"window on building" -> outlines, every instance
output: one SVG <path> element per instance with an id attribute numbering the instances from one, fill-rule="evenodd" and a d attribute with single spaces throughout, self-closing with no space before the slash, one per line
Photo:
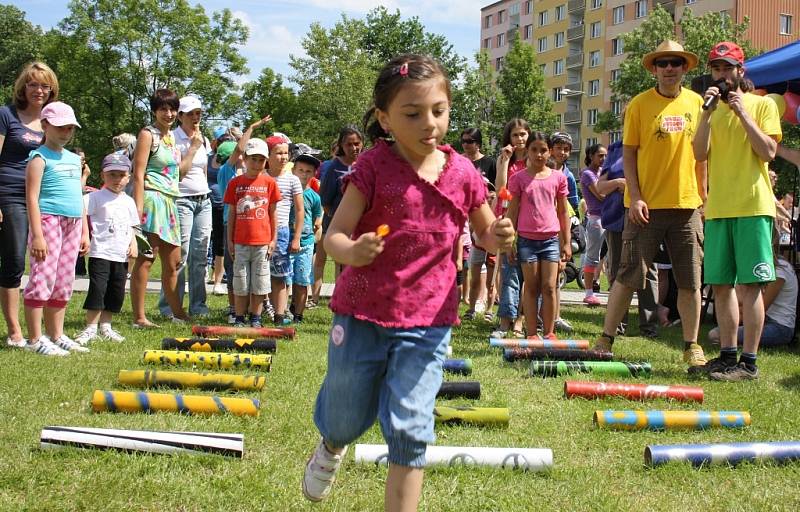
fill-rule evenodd
<path id="1" fill-rule="evenodd" d="M 564 73 L 564 59 L 560 59 L 553 62 L 553 74 L 556 75 L 560 75 Z"/>
<path id="2" fill-rule="evenodd" d="M 619 6 L 614 8 L 612 12 L 613 18 L 613 24 L 619 24 L 624 22 L 624 4 L 623 6 Z"/>
<path id="3" fill-rule="evenodd" d="M 586 146 L 587 148 L 597 144 L 597 139 L 596 137 L 586 138 Z"/>
<path id="4" fill-rule="evenodd" d="M 590 58 L 589 67 L 596 67 L 600 65 L 601 58 L 599 49 L 595 51 L 590 52 Z"/>
<path id="5" fill-rule="evenodd" d="M 600 20 L 595 22 L 590 23 L 590 38 L 592 39 L 601 37 L 601 24 Z"/>
<path id="6" fill-rule="evenodd" d="M 619 68 L 611 71 L 610 80 L 612 82 L 618 80 L 621 75 L 621 71 Z"/>
<path id="7" fill-rule="evenodd" d="M 621 112 L 621 101 L 617 100 L 611 102 L 611 113 L 615 116 L 619 116 Z"/>
<path id="8" fill-rule="evenodd" d="M 505 44 L 505 33 L 501 33 L 496 35 L 496 47 L 499 48 L 503 47 Z"/>
<path id="9" fill-rule="evenodd" d="M 686 5 L 690 5 L 696 3 L 697 0 L 686 0 Z"/>
<path id="10" fill-rule="evenodd" d="M 546 64 L 541 64 L 540 63 L 539 68 L 543 76 L 547 75 L 546 74 Z"/>
<path id="11" fill-rule="evenodd" d="M 647 16 L 647 4 L 648 0 L 637 0 L 635 3 L 635 18 L 641 18 Z"/>
<path id="12" fill-rule="evenodd" d="M 588 109 L 587 112 L 587 126 L 592 126 L 596 124 L 597 122 L 598 110 L 596 109 Z"/>
<path id="13" fill-rule="evenodd" d="M 529 41 L 532 37 L 533 33 L 533 24 L 529 24 L 524 26 L 524 39 Z"/>
<path id="14" fill-rule="evenodd" d="M 509 14 L 510 16 L 519 15 L 520 11 L 520 5 L 519 3 L 515 3 L 509 7 Z"/>
<path id="15" fill-rule="evenodd" d="M 592 10 L 601 8 L 602 6 L 602 0 L 591 0 L 591 8 Z"/>
<path id="16" fill-rule="evenodd" d="M 547 39 L 546 37 L 542 37 L 538 39 L 538 43 L 537 48 L 538 48 L 538 52 L 543 52 L 547 50 Z"/>
<path id="17" fill-rule="evenodd" d="M 792 15 L 784 14 L 780 14 L 780 35 L 792 35 Z"/>
<path id="18" fill-rule="evenodd" d="M 559 32 L 554 35 L 554 45 L 556 48 L 560 48 L 564 46 L 565 42 L 565 33 L 563 32 Z"/>
<path id="19" fill-rule="evenodd" d="M 620 38 L 616 38 L 612 39 L 612 55 L 620 55 L 625 52 L 624 51 L 624 44 L 622 39 Z"/>
<path id="20" fill-rule="evenodd" d="M 491 42 L 491 38 L 485 38 L 483 41 L 483 48 L 486 49 L 490 49 Z"/>
<path id="21" fill-rule="evenodd" d="M 566 16 L 566 6 L 567 5 L 563 4 L 561 5 L 556 7 L 555 10 L 555 20 L 558 21 L 564 20 Z"/>
<path id="22" fill-rule="evenodd" d="M 502 69 L 504 62 L 504 57 L 498 57 L 495 62 L 495 66 L 497 71 L 499 71 Z"/>
<path id="23" fill-rule="evenodd" d="M 554 87 L 552 90 L 552 101 L 557 102 L 561 101 L 562 97 L 561 96 L 561 88 L 559 87 Z"/>
<path id="24" fill-rule="evenodd" d="M 497 14 L 497 24 L 501 24 L 505 21 L 506 15 L 506 14 L 505 10 L 499 10 Z"/>
<path id="25" fill-rule="evenodd" d="M 596 80 L 590 80 L 588 83 L 588 96 L 592 97 L 594 96 L 598 96 L 600 93 L 600 83 L 599 79 L 594 79 Z"/>
<path id="26" fill-rule="evenodd" d="M 532 10 L 532 2 L 531 0 L 524 2 L 524 8 L 523 10 L 524 14 L 528 15 L 531 14 Z"/>
<path id="27" fill-rule="evenodd" d="M 484 19 L 484 28 L 490 28 L 492 25 L 492 20 L 493 16 L 491 15 L 486 15 Z"/>
<path id="28" fill-rule="evenodd" d="M 544 10 L 546 11 L 540 11 L 538 14 L 538 21 L 539 26 L 542 26 L 547 25 L 548 21 L 548 11 Z"/>
<path id="29" fill-rule="evenodd" d="M 622 138 L 622 132 L 620 131 L 613 131 L 609 132 L 609 144 L 612 144 L 621 140 Z"/>

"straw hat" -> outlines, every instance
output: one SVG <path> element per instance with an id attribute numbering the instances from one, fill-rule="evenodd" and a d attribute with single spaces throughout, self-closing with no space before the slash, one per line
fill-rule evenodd
<path id="1" fill-rule="evenodd" d="M 698 63 L 698 56 L 692 53 L 685 51 L 682 45 L 672 40 L 664 40 L 656 49 L 656 50 L 645 55 L 642 60 L 642 63 L 645 68 L 649 70 L 653 67 L 655 60 L 661 57 L 670 56 L 678 56 L 684 58 L 687 63 L 688 70 L 694 69 Z"/>

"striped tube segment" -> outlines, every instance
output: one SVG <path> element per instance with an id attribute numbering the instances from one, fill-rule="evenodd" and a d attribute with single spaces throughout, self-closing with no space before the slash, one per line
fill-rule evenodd
<path id="1" fill-rule="evenodd" d="M 470 375 L 472 371 L 473 364 L 471 359 L 446 359 L 443 365 L 443 371 L 446 373 L 450 373 L 464 375 Z"/>
<path id="2" fill-rule="evenodd" d="M 726 464 L 735 465 L 742 462 L 770 461 L 778 463 L 784 463 L 800 460 L 800 441 L 778 441 L 776 442 L 752 442 L 708 444 L 668 445 L 650 445 L 645 448 L 644 457 L 646 466 L 658 466 L 674 461 L 689 462 L 696 467 L 712 464 Z"/>
<path id="3" fill-rule="evenodd" d="M 544 349 L 562 349 L 585 350 L 589 349 L 589 340 L 553 340 L 531 339 L 506 339 L 490 338 L 489 343 L 491 347 L 508 348 L 521 348 Z"/>
<path id="4" fill-rule="evenodd" d="M 689 401 L 704 402 L 704 392 L 702 388 L 698 387 L 675 385 L 656 385 L 578 381 L 566 381 L 564 388 L 564 393 L 566 398 L 582 397 L 591 399 L 612 396 L 622 397 L 634 400 L 645 400 L 659 398 L 666 398 L 681 401 Z"/>
<path id="5" fill-rule="evenodd" d="M 296 334 L 295 328 L 291 327 L 260 327 L 262 328 L 246 327 L 218 326 L 202 326 L 196 325 L 192 327 L 192 334 L 196 336 L 212 338 L 222 336 L 249 337 L 258 338 L 294 338 Z"/>
<path id="6" fill-rule="evenodd" d="M 110 449 L 128 452 L 145 452 L 163 454 L 176 453 L 199 454 L 215 454 L 240 458 L 244 455 L 244 435 L 232 433 L 172 432 L 137 430 L 130 430 L 59 426 L 50 426 L 42 429 L 40 436 L 40 447 L 45 448 L 62 448 L 67 447 L 86 448 L 106 450 Z"/>
<path id="7" fill-rule="evenodd" d="M 258 416 L 261 402 L 257 399 L 159 393 L 94 390 L 91 401 L 93 412 L 153 412 L 157 411 L 178 412 L 193 414 L 231 414 L 239 416 Z"/>
<path id="8" fill-rule="evenodd" d="M 458 398 L 479 399 L 481 395 L 481 387 L 480 382 L 474 381 L 446 381 L 441 384 L 439 391 L 436 396 L 439 398 Z"/>
<path id="9" fill-rule="evenodd" d="M 512 362 L 519 360 L 545 360 L 568 361 L 610 361 L 614 358 L 612 352 L 591 350 L 563 349 L 515 348 L 508 348 L 503 350 L 503 357 L 505 361 Z"/>
<path id="10" fill-rule="evenodd" d="M 515 469 L 533 471 L 542 471 L 547 470 L 553 466 L 553 454 L 551 449 L 541 448 L 487 447 L 465 447 L 428 445 L 425 454 L 425 467 L 434 466 L 485 466 L 503 469 Z M 377 445 L 357 444 L 355 448 L 355 462 L 365 464 L 388 465 L 388 445 Z"/>
<path id="11" fill-rule="evenodd" d="M 148 350 L 143 353 L 142 359 L 143 363 L 167 365 L 192 366 L 211 369 L 242 368 L 250 368 L 270 371 L 272 356 L 268 354 L 238 354 L 211 352 L 172 351 L 154 350 Z"/>
<path id="12" fill-rule="evenodd" d="M 751 424 L 750 412 L 742 411 L 691 411 L 637 410 L 605 410 L 594 412 L 593 419 L 594 424 L 599 427 L 620 430 L 661 430 L 684 429 L 732 428 L 742 428 Z"/>
<path id="13" fill-rule="evenodd" d="M 628 376 L 629 377 L 649 377 L 651 372 L 651 365 L 648 363 L 638 363 L 607 361 L 541 361 L 533 360 L 531 364 L 530 372 L 531 376 L 550 377 L 586 373 L 601 375 Z"/>
<path id="14" fill-rule="evenodd" d="M 263 389 L 267 378 L 263 376 L 240 375 L 219 373 L 204 373 L 167 371 L 153 370 L 120 370 L 118 376 L 119 383 L 123 385 L 140 388 L 164 387 L 181 388 L 197 388 L 207 390 L 220 390 L 255 391 Z"/>
<path id="15" fill-rule="evenodd" d="M 161 348 L 165 350 L 179 350 L 203 352 L 215 352 L 226 351 L 239 352 L 272 353 L 276 352 L 277 343 L 275 339 L 270 339 L 262 338 L 258 339 L 246 338 L 227 339 L 213 338 L 163 338 Z"/>

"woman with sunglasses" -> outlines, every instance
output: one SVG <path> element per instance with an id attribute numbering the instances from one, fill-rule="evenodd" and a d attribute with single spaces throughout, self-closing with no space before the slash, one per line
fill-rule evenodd
<path id="1" fill-rule="evenodd" d="M 0 304 L 8 330 L 7 346 L 17 348 L 24 348 L 28 342 L 23 338 L 18 316 L 19 310 L 19 288 L 24 270 L 28 231 L 28 222 L 25 181 L 27 160 L 30 152 L 41 145 L 44 134 L 40 120 L 41 108 L 58 99 L 59 85 L 55 74 L 45 63 L 33 62 L 25 66 L 15 81 L 12 104 L 0 107 Z"/>

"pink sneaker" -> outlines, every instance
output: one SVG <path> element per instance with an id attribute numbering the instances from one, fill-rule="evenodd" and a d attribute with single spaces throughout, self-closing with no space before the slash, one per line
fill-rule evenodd
<path id="1" fill-rule="evenodd" d="M 600 300 L 600 299 L 593 295 L 589 295 L 591 296 L 585 296 L 583 300 L 584 303 L 590 306 L 597 306 L 602 304 Z"/>

